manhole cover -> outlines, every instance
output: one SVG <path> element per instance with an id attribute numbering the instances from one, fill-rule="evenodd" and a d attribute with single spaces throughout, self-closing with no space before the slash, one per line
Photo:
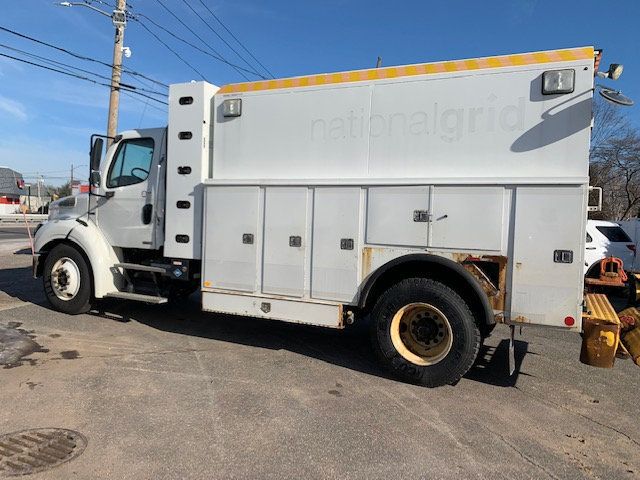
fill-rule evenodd
<path id="1" fill-rule="evenodd" d="M 13 476 L 24 475 L 44 471 L 66 462 L 80 455 L 87 445 L 87 440 L 81 433 L 70 430 L 51 428 L 44 428 L 19 431 L 0 436 L 0 476 Z"/>

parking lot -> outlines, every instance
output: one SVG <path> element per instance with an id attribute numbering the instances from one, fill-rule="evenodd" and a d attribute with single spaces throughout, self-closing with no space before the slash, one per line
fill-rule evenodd
<path id="1" fill-rule="evenodd" d="M 507 376 L 507 328 L 499 326 L 483 348 L 477 365 L 456 385 L 432 390 L 396 382 L 380 370 L 369 347 L 365 327 L 356 325 L 345 332 L 201 313 L 196 295 L 185 305 L 148 306 L 125 302 L 109 302 L 87 315 L 69 316 L 49 310 L 39 280 L 31 279 L 28 240 L 20 230 L 0 227 L 0 353 L 6 348 L 1 339 L 23 334 L 37 343 L 36 351 L 0 370 L 0 433 L 43 427 L 60 427 L 78 431 L 89 441 L 84 452 L 74 460 L 29 478 L 116 478 L 120 479 L 239 478 L 640 478 L 640 426 L 638 422 L 640 370 L 629 361 L 618 361 L 613 370 L 597 369 L 579 364 L 580 336 L 550 329 L 526 328 L 516 342 L 517 375 Z"/>

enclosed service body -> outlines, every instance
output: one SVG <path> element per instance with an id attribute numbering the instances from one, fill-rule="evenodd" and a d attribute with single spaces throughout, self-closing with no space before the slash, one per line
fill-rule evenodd
<path id="1" fill-rule="evenodd" d="M 431 386 L 456 380 L 473 363 L 479 341 L 497 322 L 539 324 L 581 330 L 583 260 L 588 192 L 588 157 L 594 83 L 594 49 L 582 48 L 327 74 L 216 87 L 201 81 L 170 86 L 168 128 L 123 132 L 110 148 L 93 177 L 92 195 L 59 201 L 48 223 L 37 232 L 36 247 L 40 255 L 37 273 L 43 273 L 54 306 L 67 311 L 87 309 L 92 297 L 114 296 L 156 303 L 200 288 L 204 310 L 337 327 L 365 317 L 372 317 L 374 343 L 382 359 L 402 376 Z M 77 250 L 90 265 L 84 273 L 67 250 L 64 262 L 51 252 L 60 247 Z M 86 275 L 91 296 L 82 297 Z"/>

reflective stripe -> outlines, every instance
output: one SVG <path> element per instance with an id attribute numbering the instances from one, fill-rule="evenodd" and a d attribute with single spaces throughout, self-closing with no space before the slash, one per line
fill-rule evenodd
<path id="1" fill-rule="evenodd" d="M 432 74 L 530 65 L 537 64 L 582 60 L 594 60 L 594 47 L 581 47 L 577 48 L 518 54 L 452 61 L 440 62 L 352 71 L 261 81 L 225 85 L 218 92 L 223 94 L 254 91 L 301 87 L 317 85 L 335 84 Z"/>

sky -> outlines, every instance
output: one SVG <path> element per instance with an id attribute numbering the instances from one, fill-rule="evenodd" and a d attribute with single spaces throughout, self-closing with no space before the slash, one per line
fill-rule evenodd
<path id="1" fill-rule="evenodd" d="M 639 0 L 483 0 L 408 0 L 401 2 L 370 0 L 326 0 L 319 2 L 284 0 L 202 0 L 250 51 L 276 78 L 290 76 L 374 67 L 379 55 L 386 66 L 476 57 L 591 45 L 604 49 L 603 64 L 624 63 L 624 74 L 613 86 L 640 103 Z M 0 164 L 21 172 L 29 183 L 41 175 L 46 183 L 61 184 L 68 180 L 74 164 L 76 178 L 86 178 L 90 134 L 106 132 L 108 88 L 0 57 Z M 52 0 L 22 0 L 4 3 L 1 26 L 110 64 L 112 55 L 114 30 L 110 19 L 88 8 L 55 6 Z M 132 14 L 140 14 L 203 49 L 213 48 L 230 62 L 249 68 L 188 6 L 189 5 L 238 52 L 254 62 L 197 0 L 127 0 Z M 202 79 L 199 75 L 150 35 L 139 22 L 129 20 L 125 33 L 125 44 L 133 53 L 123 66 L 166 84 Z M 220 86 L 244 80 L 237 70 L 165 34 L 144 17 L 137 17 L 210 82 Z M 119 131 L 135 128 L 163 126 L 167 123 L 166 107 L 141 97 L 121 96 Z M 6 45 L 103 75 L 110 75 L 109 67 L 77 59 L 0 30 L 0 54 L 26 57 L 6 49 Z M 167 91 L 151 82 L 127 77 L 124 81 L 143 89 Z M 640 106 L 622 110 L 632 124 L 640 126 Z M 161 6 L 162 2 L 204 41 L 206 46 Z M 107 10 L 114 0 L 91 0 L 93 6 Z"/>

